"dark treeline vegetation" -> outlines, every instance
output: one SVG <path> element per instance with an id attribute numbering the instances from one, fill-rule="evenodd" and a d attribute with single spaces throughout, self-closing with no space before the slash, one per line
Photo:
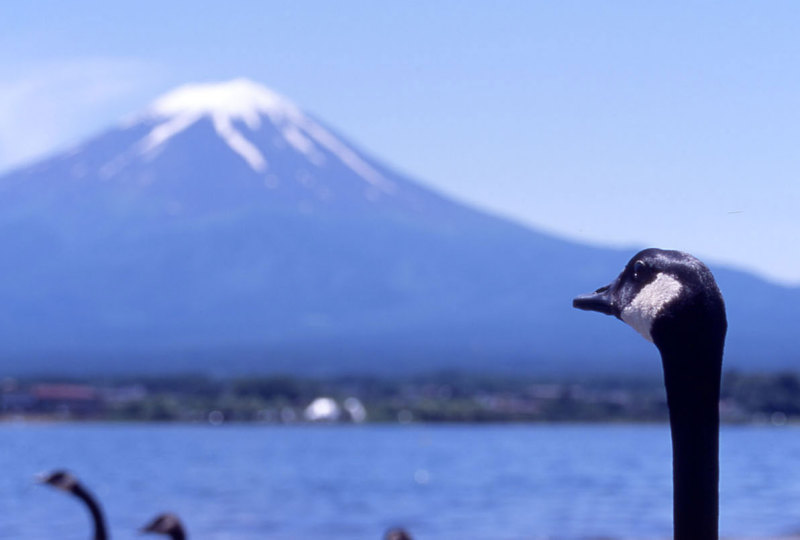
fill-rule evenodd
<path id="1" fill-rule="evenodd" d="M 283 375 L 219 378 L 201 375 L 129 376 L 94 378 L 58 378 L 5 379 L 0 387 L 0 415 L 4 418 L 23 418 L 131 421 L 242 422 L 289 423 L 309 421 L 346 422 L 635 422 L 667 421 L 667 410 L 663 386 L 659 378 L 604 378 L 568 379 L 444 372 L 402 377 L 352 376 L 317 378 Z M 748 374 L 731 372 L 724 375 L 720 407 L 724 422 L 784 422 L 800 420 L 800 373 Z"/>

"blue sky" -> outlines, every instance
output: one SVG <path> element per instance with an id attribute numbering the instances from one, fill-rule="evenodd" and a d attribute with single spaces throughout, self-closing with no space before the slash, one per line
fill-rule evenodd
<path id="1" fill-rule="evenodd" d="M 158 95 L 181 83 L 247 77 L 279 91 L 378 157 L 443 192 L 496 213 L 568 237 L 603 245 L 626 246 L 652 245 L 690 251 L 710 261 L 728 263 L 785 283 L 800 284 L 800 218 L 800 151 L 800 4 L 789 2 L 590 2 L 344 1 L 182 2 L 7 1 L 0 4 L 0 171 L 74 143 L 145 105 Z"/>

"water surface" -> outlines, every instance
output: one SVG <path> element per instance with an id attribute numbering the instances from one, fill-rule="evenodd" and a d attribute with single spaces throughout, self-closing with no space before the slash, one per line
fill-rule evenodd
<path id="1" fill-rule="evenodd" d="M 141 538 L 135 530 L 159 511 L 171 510 L 182 515 L 193 538 L 377 539 L 387 527 L 402 523 L 417 539 L 450 538 L 502 539 L 533 538 L 668 538 L 671 533 L 671 474 L 669 432 L 666 425 L 362 426 L 196 426 L 113 424 L 0 424 L 0 538 L 86 540 L 90 526 L 86 512 L 78 501 L 32 482 L 35 473 L 61 467 L 72 469 L 103 502 L 114 539 Z M 764 537 L 800 531 L 800 427 L 724 427 L 721 436 L 721 531 L 724 536 Z"/>

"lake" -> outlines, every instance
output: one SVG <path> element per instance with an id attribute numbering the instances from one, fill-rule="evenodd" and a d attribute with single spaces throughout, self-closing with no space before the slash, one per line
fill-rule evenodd
<path id="1" fill-rule="evenodd" d="M 386 528 L 401 523 L 418 539 L 627 538 L 668 538 L 671 533 L 671 457 L 667 425 L 466 425 L 256 426 L 252 425 L 28 424 L 0 424 L 0 538 L 86 540 L 91 529 L 87 513 L 78 500 L 34 483 L 35 473 L 66 467 L 78 475 L 103 503 L 114 539 L 141 538 L 135 530 L 155 514 L 167 510 L 181 514 L 192 538 L 209 539 L 306 538 L 379 539 Z M 800 426 L 724 427 L 721 434 L 721 531 L 723 536 L 763 537 L 800 532 Z"/>

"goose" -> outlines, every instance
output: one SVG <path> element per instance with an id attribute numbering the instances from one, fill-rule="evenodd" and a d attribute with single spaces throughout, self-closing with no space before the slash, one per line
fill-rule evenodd
<path id="1" fill-rule="evenodd" d="M 155 517 L 151 522 L 141 529 L 141 533 L 154 533 L 166 535 L 175 540 L 185 540 L 187 537 L 185 530 L 180 520 L 177 515 L 170 513 L 164 513 Z"/>
<path id="2" fill-rule="evenodd" d="M 411 536 L 405 529 L 398 527 L 387 530 L 384 536 L 384 540 L 412 540 Z"/>
<path id="3" fill-rule="evenodd" d="M 38 479 L 40 483 L 49 485 L 58 489 L 69 493 L 82 500 L 89 510 L 91 514 L 94 525 L 94 540 L 107 540 L 108 537 L 104 518 L 102 510 L 99 504 L 88 490 L 70 473 L 64 470 L 58 470 L 51 473 L 41 475 Z"/>
<path id="4" fill-rule="evenodd" d="M 616 316 L 632 327 L 647 340 L 655 344 L 661 355 L 672 442 L 673 468 L 673 526 L 675 540 L 714 540 L 718 539 L 719 427 L 719 397 L 722 360 L 727 324 L 724 301 L 710 270 L 698 259 L 684 252 L 649 248 L 636 254 L 612 283 L 589 294 L 578 296 L 572 301 L 575 308 Z"/>

